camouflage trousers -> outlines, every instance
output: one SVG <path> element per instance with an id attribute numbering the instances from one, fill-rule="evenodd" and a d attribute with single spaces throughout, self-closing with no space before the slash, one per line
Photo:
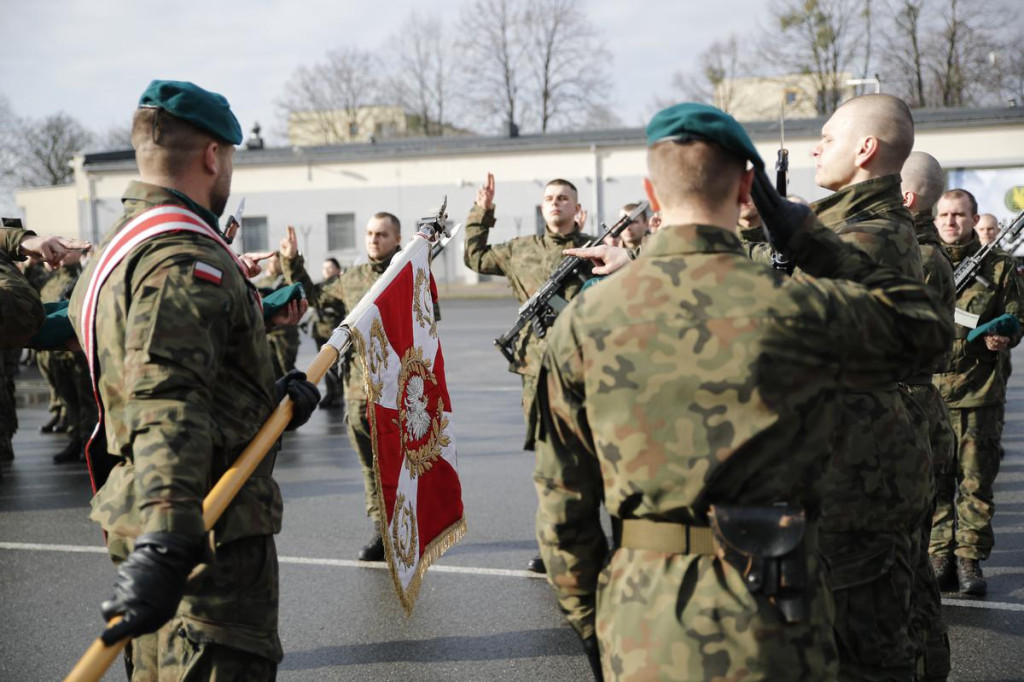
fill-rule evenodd
<path id="1" fill-rule="evenodd" d="M 41 350 L 36 352 L 36 361 L 41 374 L 49 388 L 49 400 L 48 409 L 51 414 L 55 416 L 59 416 L 62 409 L 62 405 L 51 370 L 53 357 L 56 351 L 43 351 Z"/>
<path id="2" fill-rule="evenodd" d="M 18 428 L 15 389 L 15 376 L 17 369 L 15 352 L 20 357 L 20 351 L 11 352 L 0 352 L 0 461 L 13 461 L 14 455 L 11 441 Z"/>
<path id="3" fill-rule="evenodd" d="M 277 630 L 279 593 L 277 556 L 273 536 L 253 536 L 234 541 L 217 548 L 215 562 L 201 567 L 190 579 L 176 615 L 156 632 L 133 639 L 125 654 L 129 678 L 134 682 L 152 682 L 224 680 L 273 680 L 283 653 Z"/>
<path id="4" fill-rule="evenodd" d="M 895 533 L 821 532 L 820 547 L 829 567 L 829 582 L 835 606 L 834 632 L 840 660 L 839 680 L 878 682 L 914 682 L 916 675 L 918 647 L 912 639 L 910 629 L 911 609 L 917 557 L 915 546 L 919 532 Z"/>
<path id="5" fill-rule="evenodd" d="M 279 378 L 295 367 L 300 340 L 298 326 L 288 326 L 268 332 L 267 337 L 275 378 Z"/>
<path id="6" fill-rule="evenodd" d="M 376 495 L 376 482 L 373 467 L 373 448 L 371 428 L 366 414 L 367 400 L 348 400 L 346 410 L 346 418 L 350 443 L 358 456 L 363 478 L 366 513 L 374 522 L 377 526 L 378 530 L 382 528 L 380 511 Z"/>
<path id="7" fill-rule="evenodd" d="M 68 428 L 68 434 L 71 440 L 83 442 L 89 438 L 96 425 L 98 416 L 87 363 L 83 352 L 59 352 L 53 353 L 50 362 L 50 373 L 64 410 Z"/>
<path id="8" fill-rule="evenodd" d="M 837 654 L 831 628 L 832 606 L 820 561 L 812 552 L 808 559 L 809 612 L 804 622 L 786 623 L 775 606 L 764 596 L 749 592 L 739 571 L 714 556 L 670 555 L 654 551 L 619 548 L 599 576 L 596 604 L 596 629 L 605 681 L 641 681 L 740 680 L 744 682 L 811 681 L 835 680 L 837 672 Z"/>
<path id="9" fill-rule="evenodd" d="M 326 372 L 324 376 L 325 393 L 324 399 L 330 403 L 343 400 L 344 392 L 344 387 L 342 378 L 341 361 L 333 364 Z M 312 337 L 318 349 L 327 343 L 328 338 L 316 337 Z"/>
<path id="10" fill-rule="evenodd" d="M 528 375 L 520 375 L 522 382 L 522 406 L 526 428 L 526 434 L 523 449 L 527 451 L 533 451 L 535 448 L 535 435 L 538 422 L 538 416 L 535 409 L 535 402 L 537 390 L 537 377 Z"/>
<path id="11" fill-rule="evenodd" d="M 933 517 L 929 551 L 933 555 L 955 552 L 957 556 L 981 560 L 988 559 L 994 544 L 992 521 L 994 513 L 994 483 L 1000 467 L 1001 441 L 1004 419 L 1004 404 L 970 408 L 950 408 L 950 417 L 957 440 L 956 466 L 953 471 L 939 478 L 935 513 Z"/>

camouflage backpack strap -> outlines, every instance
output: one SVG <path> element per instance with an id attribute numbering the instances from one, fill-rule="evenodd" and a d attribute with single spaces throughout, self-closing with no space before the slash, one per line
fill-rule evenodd
<path id="1" fill-rule="evenodd" d="M 226 251 L 248 280 L 247 270 L 238 257 L 220 235 L 201 218 L 187 209 L 177 205 L 160 205 L 146 211 L 132 220 L 121 229 L 99 255 L 96 266 L 87 286 L 82 308 L 82 334 L 83 348 L 87 360 L 98 417 L 97 424 L 86 446 L 86 457 L 94 494 L 101 487 L 113 466 L 112 458 L 107 456 L 104 433 L 104 413 L 98 387 L 99 369 L 95 343 L 95 315 L 100 290 L 115 268 L 139 245 L 159 235 L 182 231 L 195 233 L 214 241 Z M 259 303 L 260 299 L 256 294 L 255 299 Z"/>

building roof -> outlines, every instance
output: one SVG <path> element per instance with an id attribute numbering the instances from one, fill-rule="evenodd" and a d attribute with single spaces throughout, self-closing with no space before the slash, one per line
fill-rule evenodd
<path id="1" fill-rule="evenodd" d="M 479 136 L 398 138 L 373 142 L 310 147 L 279 147 L 254 150 L 238 148 L 234 161 L 235 165 L 289 165 L 305 163 L 332 163 L 450 155 L 579 149 L 593 147 L 636 147 L 645 145 L 644 128 L 624 128 L 619 129 L 521 135 L 517 137 Z M 921 109 L 913 111 L 916 128 L 921 130 L 1024 125 L 1024 107 L 1001 107 L 997 108 L 975 108 Z M 134 152 L 130 150 L 90 152 L 84 155 L 84 169 L 117 171 L 135 168 Z M 788 119 L 785 124 L 786 137 L 816 137 L 826 118 Z M 754 141 L 778 140 L 780 123 L 775 121 L 745 122 L 744 126 Z"/>

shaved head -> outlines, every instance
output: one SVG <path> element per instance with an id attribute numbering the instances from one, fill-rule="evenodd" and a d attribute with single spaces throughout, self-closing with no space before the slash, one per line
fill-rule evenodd
<path id="1" fill-rule="evenodd" d="M 650 180 L 662 205 L 666 208 L 672 209 L 689 204 L 696 204 L 712 211 L 735 194 L 745 171 L 746 161 L 725 151 L 718 146 L 701 141 L 692 141 L 684 143 L 665 141 L 656 144 L 648 150 L 648 170 Z"/>
<path id="2" fill-rule="evenodd" d="M 812 153 L 816 161 L 815 180 L 819 186 L 837 191 L 845 187 L 870 179 L 899 173 L 914 145 L 914 125 L 909 107 L 900 99 L 891 95 L 873 94 L 851 99 L 837 109 L 822 128 L 821 140 Z"/>
<path id="3" fill-rule="evenodd" d="M 875 136 L 882 144 L 879 150 L 879 163 L 885 166 L 878 170 L 883 174 L 899 173 L 914 146 L 914 125 L 911 112 L 907 104 L 900 98 L 885 94 L 870 94 L 854 98 L 843 104 L 836 113 L 843 111 L 855 120 L 853 128 L 860 136 Z"/>
<path id="4" fill-rule="evenodd" d="M 932 155 L 922 152 L 912 152 L 903 166 L 901 173 L 903 194 L 911 192 L 915 195 L 914 205 L 908 207 L 917 212 L 930 212 L 943 193 L 945 186 L 945 175 L 939 162 Z"/>

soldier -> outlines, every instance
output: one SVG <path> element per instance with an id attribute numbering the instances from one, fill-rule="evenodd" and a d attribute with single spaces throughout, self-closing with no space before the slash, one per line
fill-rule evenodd
<path id="1" fill-rule="evenodd" d="M 202 500 L 285 394 L 294 401 L 291 429 L 306 421 L 320 397 L 299 371 L 274 383 L 258 293 L 248 280 L 250 273 L 222 238 L 218 222 L 230 192 L 234 146 L 242 141 L 241 129 L 225 98 L 187 82 L 153 81 L 143 94 L 133 118 L 132 139 L 141 180 L 129 183 L 122 200 L 126 212 L 105 239 L 103 251 L 89 263 L 69 305 L 70 317 L 86 351 L 101 408 L 103 438 L 92 441 L 87 452 L 96 488 L 91 517 L 103 527 L 117 571 L 114 596 L 102 605 L 103 617 L 124 616 L 102 634 L 107 644 L 133 636 L 125 657 L 130 679 L 273 679 L 282 651 L 277 629 L 278 569 L 273 535 L 281 529 L 282 499 L 272 475 L 274 453 L 269 454 L 222 515 L 209 536 L 203 527 Z M 273 321 L 295 324 L 304 306 L 292 304 Z"/>
<path id="2" fill-rule="evenodd" d="M 23 348 L 42 324 L 45 316 L 41 300 L 36 290 L 14 263 L 30 257 L 44 259 L 53 264 L 59 263 L 70 249 L 87 247 L 88 243 L 73 239 L 66 240 L 58 237 L 38 237 L 34 232 L 20 228 L 20 221 L 4 218 L 0 230 L 0 355 Z M 11 441 L 18 427 L 13 380 L 10 367 L 0 359 L 0 462 L 13 460 L 14 454 Z"/>
<path id="3" fill-rule="evenodd" d="M 841 390 L 925 368 L 948 344 L 952 328 L 922 284 L 876 262 L 817 223 L 808 209 L 778 197 L 763 172 L 763 164 L 745 131 L 728 115 L 707 105 L 681 104 L 659 112 L 647 127 L 649 179 L 644 183 L 653 208 L 662 212 L 664 225 L 634 261 L 613 276 L 616 286 L 596 286 L 571 303 L 551 331 L 539 381 L 536 479 L 538 540 L 561 606 L 593 656 L 598 642 L 604 677 L 619 680 L 687 679 L 823 680 L 836 678 L 837 662 L 824 569 L 816 551 L 822 476 L 844 408 Z M 734 229 L 753 182 L 760 212 L 775 244 L 811 276 L 849 281 L 793 277 L 747 259 Z M 610 556 L 598 514 L 602 501 L 612 515 L 617 547 Z"/>
<path id="4" fill-rule="evenodd" d="M 981 246 L 984 246 L 995 241 L 998 236 L 1000 230 L 997 217 L 992 214 L 987 213 L 979 215 L 979 219 L 974 229 L 978 237 Z"/>
<path id="5" fill-rule="evenodd" d="M 630 249 L 638 248 L 649 233 L 648 228 L 648 215 L 646 210 L 638 218 L 628 225 L 621 234 L 621 246 Z M 628 203 L 621 208 L 620 216 L 625 216 L 632 212 L 639 204 L 636 203 Z"/>
<path id="6" fill-rule="evenodd" d="M 54 464 L 84 461 L 84 445 L 95 428 L 97 417 L 85 355 L 79 350 L 50 350 L 38 352 L 38 360 L 41 372 L 47 380 L 59 402 L 61 415 L 69 438 L 65 447 L 53 457 Z M 45 304 L 68 300 L 70 293 L 76 285 L 82 270 L 81 263 L 82 251 L 69 251 L 58 268 L 52 271 L 40 290 L 40 296 Z"/>
<path id="7" fill-rule="evenodd" d="M 279 378 L 284 376 L 295 367 L 300 341 L 298 325 L 276 326 L 267 333 L 267 339 L 270 349 L 275 378 Z M 286 283 L 278 254 L 273 254 L 267 261 L 266 268 L 260 276 L 253 280 L 253 284 L 264 297 L 283 287 Z"/>
<path id="8" fill-rule="evenodd" d="M 310 326 L 310 335 L 314 340 L 318 347 L 322 347 L 327 341 L 345 316 L 347 310 L 342 306 L 334 306 L 326 303 L 323 308 L 315 308 L 313 319 Z M 324 377 L 326 394 L 319 406 L 322 409 L 344 406 L 344 390 L 338 363 L 327 371 Z M 342 272 L 340 264 L 336 258 L 330 257 L 323 262 L 321 272 L 323 279 L 317 286 L 319 291 L 333 287 Z"/>
<path id="9" fill-rule="evenodd" d="M 994 330 L 968 341 L 971 330 L 1007 313 L 1024 322 L 1024 287 L 1015 271 L 1012 257 L 992 250 L 983 261 L 977 278 L 957 296 L 957 322 L 952 361 L 947 371 L 937 376 L 935 382 L 947 404 L 958 443 L 954 474 L 940 479 L 936 510 L 932 528 L 930 553 L 940 586 L 976 596 L 984 595 L 988 587 L 979 562 L 988 559 L 994 543 L 992 524 L 994 509 L 993 487 L 1000 463 L 1000 446 L 1006 396 L 1007 366 L 1005 359 L 1021 339 L 1020 326 L 1014 331 L 1003 333 Z M 961 188 L 944 193 L 938 203 L 935 224 L 955 267 L 982 247 L 974 229 L 979 220 L 974 196 Z"/>
<path id="10" fill-rule="evenodd" d="M 289 282 L 301 282 L 307 293 L 312 306 L 318 309 L 352 310 L 387 268 L 401 247 L 401 223 L 392 213 L 378 212 L 367 223 L 365 242 L 369 262 L 351 267 L 327 286 L 314 285 L 304 266 L 304 258 L 299 252 L 294 229 L 289 226 L 286 238 L 279 244 L 285 274 Z M 353 360 L 351 350 L 343 361 L 346 405 L 346 418 L 350 443 L 358 455 L 363 478 L 366 514 L 373 521 L 375 532 L 371 539 L 357 554 L 360 561 L 383 561 L 384 549 L 381 533 L 384 528 L 376 494 L 376 483 L 373 468 L 373 446 L 371 429 L 367 413 L 367 401 L 362 364 Z"/>
<path id="11" fill-rule="evenodd" d="M 494 175 L 488 173 L 486 184 L 478 190 L 476 201 L 466 220 L 464 263 L 472 270 L 481 274 L 506 276 L 516 298 L 522 304 L 542 286 L 564 258 L 563 249 L 582 246 L 591 239 L 580 231 L 586 218 L 579 205 L 577 188 L 567 180 L 554 179 L 545 186 L 541 208 L 545 224 L 545 235 L 520 237 L 501 244 L 489 245 L 489 230 L 496 224 L 494 199 L 495 189 Z M 516 341 L 516 361 L 509 364 L 509 371 L 520 375 L 522 383 L 522 406 L 527 427 L 524 450 L 533 450 L 536 421 L 532 407 L 536 389 L 536 379 L 545 344 L 530 327 L 526 327 Z M 578 280 L 568 282 L 559 294 L 567 301 L 578 294 L 590 273 L 588 268 Z M 527 570 L 539 573 L 546 571 L 539 555 L 528 561 Z"/>
<path id="12" fill-rule="evenodd" d="M 932 215 L 934 205 L 943 192 L 945 177 L 940 164 L 932 155 L 921 152 L 911 152 L 901 171 L 901 188 L 904 204 L 913 215 L 914 227 L 921 253 L 925 282 L 941 300 L 948 319 L 952 320 L 956 297 L 952 263 L 939 238 Z M 935 503 L 934 494 L 932 506 L 920 528 L 921 537 L 915 563 L 915 580 L 921 587 L 914 590 L 911 607 L 911 635 L 921 649 L 917 679 L 932 681 L 946 680 L 950 671 L 950 650 L 946 626 L 942 618 L 939 589 L 929 558 L 930 535 Z M 936 492 L 940 481 L 949 477 L 954 461 L 956 439 L 945 403 L 932 381 L 933 375 L 948 371 L 952 346 L 927 373 L 908 381 L 907 388 L 927 415 L 928 439 L 932 456 L 933 479 Z"/>

